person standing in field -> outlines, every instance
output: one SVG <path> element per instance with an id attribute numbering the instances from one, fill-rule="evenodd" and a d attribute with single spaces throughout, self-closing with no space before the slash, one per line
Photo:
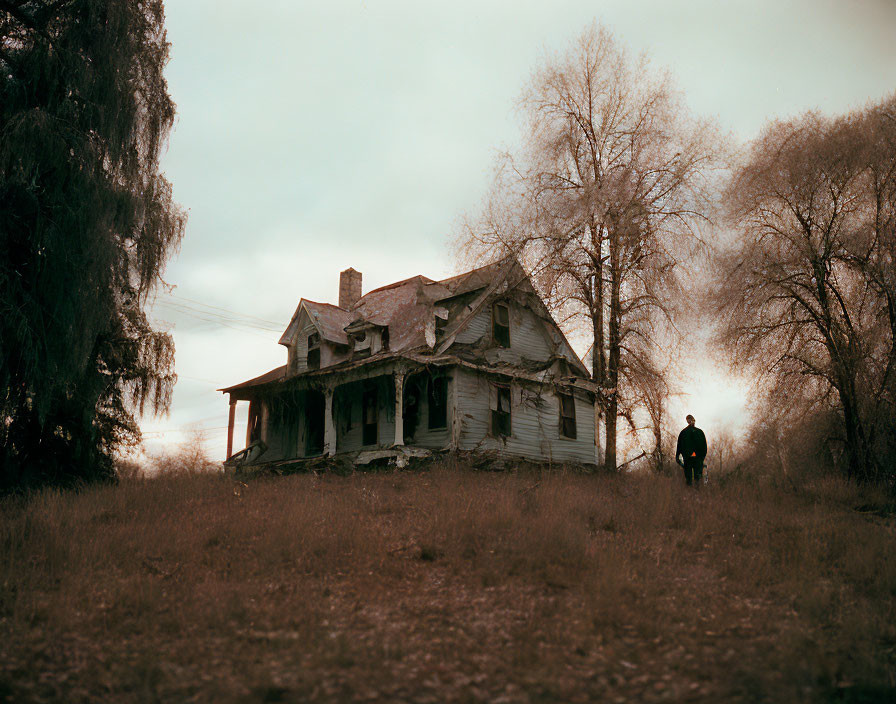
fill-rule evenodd
<path id="1" fill-rule="evenodd" d="M 698 488 L 702 479 L 704 462 L 707 452 L 707 444 L 704 432 L 695 426 L 695 418 L 690 414 L 685 417 L 688 425 L 679 433 L 676 452 L 676 459 L 683 468 L 686 482 L 689 487 L 695 479 Z"/>

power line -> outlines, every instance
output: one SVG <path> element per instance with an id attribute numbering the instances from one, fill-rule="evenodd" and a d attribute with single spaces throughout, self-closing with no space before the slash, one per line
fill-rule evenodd
<path id="1" fill-rule="evenodd" d="M 261 318 L 254 315 L 240 313 L 226 308 L 205 303 L 192 299 L 180 296 L 174 294 L 170 294 L 170 298 L 174 299 L 182 305 L 189 307 L 189 303 L 206 310 L 207 308 L 210 315 L 212 311 L 220 311 L 236 318 L 254 322 L 264 325 L 273 326 L 280 330 L 285 327 L 282 323 Z"/>
<path id="2" fill-rule="evenodd" d="M 184 313 L 208 322 L 227 322 L 251 328 L 273 332 L 280 332 L 284 327 L 272 323 L 266 322 L 262 323 L 251 317 L 239 317 L 228 315 L 223 315 L 215 312 L 194 307 L 174 301 L 163 301 L 158 301 L 157 305 Z"/>

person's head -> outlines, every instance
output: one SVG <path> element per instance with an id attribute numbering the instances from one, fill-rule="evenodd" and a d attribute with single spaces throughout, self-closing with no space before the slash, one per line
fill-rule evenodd
<path id="1" fill-rule="evenodd" d="M 695 417 L 690 414 L 686 416 L 686 420 L 689 426 L 694 426 L 695 424 Z"/>

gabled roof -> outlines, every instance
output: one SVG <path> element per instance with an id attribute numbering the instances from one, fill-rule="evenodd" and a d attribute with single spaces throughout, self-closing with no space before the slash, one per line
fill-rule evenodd
<path id="1" fill-rule="evenodd" d="M 516 289 L 532 295 L 535 306 L 546 327 L 544 334 L 561 347 L 580 372 L 587 374 L 587 370 L 573 350 L 532 286 L 527 275 L 515 257 L 509 257 L 488 265 L 438 281 L 419 275 L 370 291 L 348 309 L 329 304 L 301 299 L 288 327 L 279 340 L 280 344 L 290 345 L 297 334 L 304 312 L 325 341 L 342 345 L 351 344 L 345 329 L 349 326 L 363 328 L 366 323 L 389 329 L 389 353 L 394 354 L 429 346 L 436 354 L 442 354 L 450 347 L 458 333 L 468 325 L 482 307 L 508 289 Z M 434 314 L 433 308 L 441 302 L 468 294 L 470 298 L 442 332 L 441 341 L 436 345 Z M 255 379 L 233 388 L 263 383 Z"/>
<path id="2" fill-rule="evenodd" d="M 298 330 L 302 310 L 305 310 L 309 318 L 317 329 L 322 339 L 338 344 L 348 345 L 349 341 L 344 329 L 352 320 L 353 316 L 351 312 L 328 303 L 322 303 L 301 299 L 286 330 L 279 340 L 279 344 L 288 345 Z"/>

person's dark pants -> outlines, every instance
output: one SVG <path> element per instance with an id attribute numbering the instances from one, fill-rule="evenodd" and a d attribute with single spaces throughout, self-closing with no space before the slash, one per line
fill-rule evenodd
<path id="1" fill-rule="evenodd" d="M 699 488 L 702 480 L 703 468 L 703 464 L 702 460 L 686 459 L 683 466 L 684 474 L 687 485 L 691 486 L 694 481 Z"/>

